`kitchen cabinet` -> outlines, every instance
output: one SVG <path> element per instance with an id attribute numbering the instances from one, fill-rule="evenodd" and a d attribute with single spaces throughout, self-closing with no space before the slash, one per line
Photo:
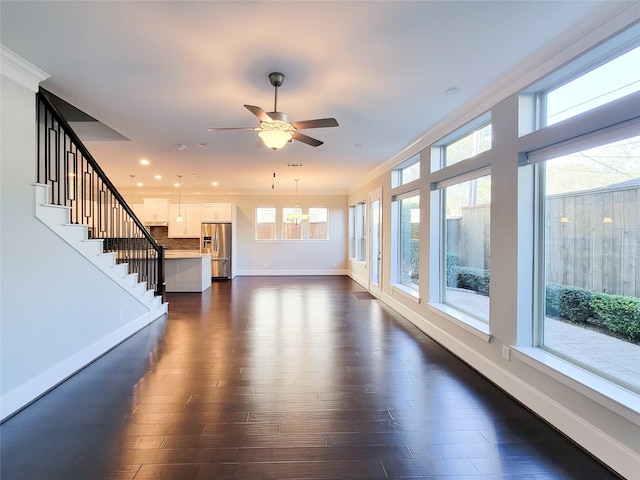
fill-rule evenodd
<path id="1" fill-rule="evenodd" d="M 184 251 L 185 252 L 168 250 L 166 253 L 165 260 L 165 286 L 167 292 L 203 292 L 211 287 L 211 255 L 198 252 Z"/>
<path id="2" fill-rule="evenodd" d="M 144 198 L 143 223 L 150 224 L 156 224 L 167 223 L 169 213 L 168 209 L 169 203 L 168 199 L 164 198 Z"/>
<path id="3" fill-rule="evenodd" d="M 233 203 L 206 203 L 201 205 L 201 222 L 206 223 L 211 223 L 217 222 L 232 223 L 232 211 Z"/>
<path id="4" fill-rule="evenodd" d="M 144 222 L 144 204 L 131 204 L 128 206 L 130 206 L 134 213 L 138 218 L 141 222 Z"/>
<path id="5" fill-rule="evenodd" d="M 168 210 L 169 214 L 168 225 L 168 237 L 173 238 L 200 238 L 201 223 L 200 204 L 181 204 L 183 205 L 170 204 Z M 176 219 L 180 213 L 184 222 L 177 222 Z"/>

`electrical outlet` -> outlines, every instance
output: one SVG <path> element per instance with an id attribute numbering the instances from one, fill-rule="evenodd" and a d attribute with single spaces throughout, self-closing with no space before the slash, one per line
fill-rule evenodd
<path id="1" fill-rule="evenodd" d="M 502 357 L 506 360 L 510 360 L 510 347 L 506 346 L 503 346 L 502 349 Z"/>

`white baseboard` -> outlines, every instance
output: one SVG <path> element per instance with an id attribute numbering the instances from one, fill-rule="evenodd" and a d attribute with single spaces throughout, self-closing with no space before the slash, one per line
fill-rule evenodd
<path id="1" fill-rule="evenodd" d="M 363 277 L 360 276 L 351 271 L 348 271 L 347 274 L 351 279 L 363 287 L 367 289 L 369 288 L 369 282 L 367 278 Z"/>
<path id="2" fill-rule="evenodd" d="M 383 302 L 396 311 L 422 331 L 528 408 L 625 478 L 640 478 L 640 456 L 629 448 L 586 421 L 581 417 L 533 387 L 448 333 L 406 307 L 388 294 L 383 293 L 380 298 Z"/>
<path id="3" fill-rule="evenodd" d="M 236 276 L 330 276 L 334 275 L 341 276 L 345 276 L 349 273 L 344 269 L 334 269 L 312 270 L 307 269 L 303 270 L 285 269 L 287 270 L 264 269 L 262 270 L 239 270 Z"/>
<path id="4" fill-rule="evenodd" d="M 13 390 L 4 395 L 0 399 L 0 421 L 3 421 L 34 401 L 89 364 L 155 320 L 146 313 L 141 316 L 112 332 L 106 336 L 67 358 Z"/>

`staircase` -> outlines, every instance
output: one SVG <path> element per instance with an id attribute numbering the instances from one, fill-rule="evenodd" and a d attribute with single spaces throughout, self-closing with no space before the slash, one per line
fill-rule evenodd
<path id="1" fill-rule="evenodd" d="M 147 281 L 138 281 L 138 273 L 129 273 L 129 264 L 116 262 L 116 253 L 104 251 L 104 239 L 89 239 L 88 225 L 70 223 L 71 207 L 47 204 L 50 197 L 49 185 L 35 184 L 35 191 L 36 217 L 62 239 L 84 257 L 149 310 L 149 323 L 167 313 L 169 304 L 163 301 L 162 296 L 156 295 L 153 289 L 147 289 Z"/>

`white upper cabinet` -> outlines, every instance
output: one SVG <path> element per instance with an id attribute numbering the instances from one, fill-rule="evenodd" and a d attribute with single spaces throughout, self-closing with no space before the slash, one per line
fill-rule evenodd
<path id="1" fill-rule="evenodd" d="M 232 203 L 206 203 L 201 205 L 201 222 L 232 222 Z"/>
<path id="2" fill-rule="evenodd" d="M 168 211 L 169 201 L 165 198 L 144 198 L 144 205 L 143 222 L 148 224 L 159 223 L 164 223 L 168 222 Z"/>
<path id="3" fill-rule="evenodd" d="M 184 204 L 180 205 L 173 204 L 169 205 L 168 237 L 175 238 L 200 238 L 201 223 L 200 204 Z M 177 222 L 176 219 L 179 214 L 182 216 L 183 222 Z"/>

